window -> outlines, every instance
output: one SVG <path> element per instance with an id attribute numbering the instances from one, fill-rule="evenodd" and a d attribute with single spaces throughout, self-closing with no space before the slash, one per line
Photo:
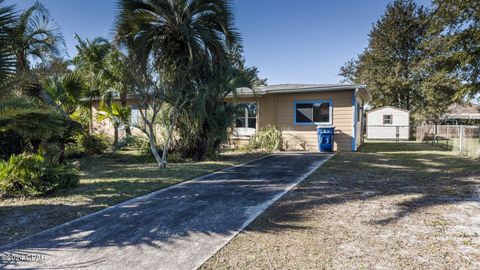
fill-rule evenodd
<path id="1" fill-rule="evenodd" d="M 389 124 L 387 125 L 391 125 L 393 121 L 393 117 L 390 113 L 390 115 L 383 115 L 383 124 L 385 125 Z"/>
<path id="2" fill-rule="evenodd" d="M 235 124 L 236 128 L 250 128 L 255 129 L 256 127 L 256 120 L 257 110 L 256 103 L 243 103 L 237 105 L 237 109 L 236 118 Z"/>
<path id="3" fill-rule="evenodd" d="M 302 101 L 295 103 L 295 124 L 305 125 L 326 124 L 332 124 L 332 107 L 330 101 Z"/>
<path id="4" fill-rule="evenodd" d="M 140 119 L 139 109 L 137 105 L 132 105 L 131 108 L 130 125 L 133 126 L 138 126 L 139 124 L 139 117 Z"/>

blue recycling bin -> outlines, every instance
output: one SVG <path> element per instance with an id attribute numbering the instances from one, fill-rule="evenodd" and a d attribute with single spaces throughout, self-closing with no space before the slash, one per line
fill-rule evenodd
<path id="1" fill-rule="evenodd" d="M 321 152 L 332 152 L 333 150 L 334 136 L 334 127 L 328 126 L 330 127 L 326 127 L 318 126 L 317 129 L 318 140 L 319 150 Z"/>

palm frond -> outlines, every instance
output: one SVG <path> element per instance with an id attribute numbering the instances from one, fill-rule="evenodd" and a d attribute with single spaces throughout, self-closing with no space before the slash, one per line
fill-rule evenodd
<path id="1" fill-rule="evenodd" d="M 38 103 L 35 99 L 27 97 L 12 97 L 12 98 L 0 101 L 0 131 L 14 130 L 23 136 L 29 138 L 47 138 L 63 134 L 65 130 L 65 119 L 60 115 L 52 111 L 47 107 Z"/>
<path id="2" fill-rule="evenodd" d="M 12 5 L 6 6 L 4 4 L 5 0 L 0 0 L 0 92 L 4 92 L 6 91 L 12 76 L 15 71 L 15 54 L 11 43 L 12 39 L 12 35 L 11 26 L 17 19 L 17 15 Z"/>

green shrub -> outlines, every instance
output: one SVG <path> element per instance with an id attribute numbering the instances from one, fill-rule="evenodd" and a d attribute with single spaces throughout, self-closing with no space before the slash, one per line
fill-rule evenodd
<path id="1" fill-rule="evenodd" d="M 117 146 L 118 149 L 132 148 L 139 149 L 144 149 L 147 147 L 149 147 L 148 141 L 144 138 L 139 136 L 128 136 L 128 135 L 120 141 Z"/>
<path id="2" fill-rule="evenodd" d="M 249 142 L 249 146 L 252 148 L 258 148 L 271 151 L 277 150 L 281 150 L 282 140 L 282 135 L 281 131 L 276 128 L 276 127 L 272 125 L 268 125 L 259 131 L 253 136 Z"/>
<path id="3" fill-rule="evenodd" d="M 178 163 L 185 162 L 185 160 L 186 159 L 182 158 L 182 154 L 180 152 L 174 151 L 175 152 L 167 153 L 167 162 L 172 163 Z"/>
<path id="4" fill-rule="evenodd" d="M 67 165 L 50 162 L 39 154 L 28 154 L 24 153 L 19 155 L 12 155 L 8 161 L 0 161 L 0 194 L 10 196 L 36 196 L 54 192 L 60 189 L 64 189 L 78 185 L 79 179 L 78 171 L 71 166 Z"/>
<path id="5" fill-rule="evenodd" d="M 90 154 L 100 154 L 104 152 L 108 149 L 108 139 L 105 135 L 91 134 L 82 134 L 79 138 L 78 142 L 79 144 L 82 148 L 85 153 Z"/>
<path id="6" fill-rule="evenodd" d="M 65 152 L 68 157 L 80 157 L 86 155 L 103 154 L 108 148 L 108 139 L 105 135 L 101 135 L 84 133 L 81 133 L 73 137 L 73 143 L 69 143 L 66 148 Z"/>
<path id="7" fill-rule="evenodd" d="M 19 154 L 25 151 L 29 146 L 28 140 L 21 135 L 17 132 L 13 130 L 8 130 L 6 131 L 0 132 L 0 159 L 7 160 L 11 155 L 15 154 Z"/>

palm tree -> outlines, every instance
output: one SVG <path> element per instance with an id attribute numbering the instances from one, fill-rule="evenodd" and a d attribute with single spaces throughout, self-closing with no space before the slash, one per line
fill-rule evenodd
<path id="1" fill-rule="evenodd" d="M 98 37 L 92 40 L 87 39 L 83 39 L 76 34 L 75 37 L 79 43 L 76 46 L 78 53 L 73 60 L 77 72 L 85 79 L 93 90 L 107 89 L 109 87 L 103 79 L 105 70 L 104 65 L 105 59 L 111 50 L 111 45 L 107 39 L 100 37 Z"/>
<path id="2" fill-rule="evenodd" d="M 39 60 L 44 61 L 49 58 L 58 55 L 60 55 L 65 44 L 63 37 L 59 29 L 53 21 L 51 20 L 49 12 L 44 5 L 37 1 L 32 6 L 23 12 L 12 26 L 12 33 L 15 38 L 13 44 L 16 56 L 16 64 L 17 72 L 21 74 L 28 71 L 30 68 L 29 60 Z"/>
<path id="3" fill-rule="evenodd" d="M 43 140 L 62 135 L 65 130 L 65 118 L 56 111 L 54 111 L 49 107 L 44 104 L 38 102 L 38 100 L 31 97 L 21 96 L 17 96 L 4 100 L 0 100 L 0 132 L 11 131 L 15 131 L 24 137 L 29 139 L 36 153 L 40 145 Z"/>
<path id="4" fill-rule="evenodd" d="M 114 90 L 119 96 L 121 106 L 124 107 L 128 106 L 128 95 L 127 68 L 127 57 L 116 47 L 112 46 L 110 51 L 105 58 L 104 65 L 104 81 L 108 82 L 110 88 Z M 125 131 L 128 135 L 132 135 L 130 127 L 126 121 Z"/>
<path id="5" fill-rule="evenodd" d="M 98 37 L 92 40 L 83 39 L 76 35 L 76 38 L 79 43 L 77 46 L 78 53 L 73 62 L 76 66 L 76 72 L 82 76 L 88 84 L 89 89 L 86 94 L 92 101 L 94 97 L 98 97 L 113 90 L 118 93 L 122 107 L 127 106 L 127 89 L 125 80 L 126 56 L 117 48 L 104 38 Z M 127 134 L 131 135 L 130 127 L 126 125 L 126 130 Z"/>
<path id="6" fill-rule="evenodd" d="M 25 138 L 29 139 L 34 151 L 38 151 L 41 142 L 47 139 L 60 136 L 64 133 L 66 124 L 65 119 L 61 114 L 62 110 L 55 110 L 33 97 L 19 96 L 12 91 L 16 85 L 27 86 L 28 84 L 18 82 L 23 79 L 30 69 L 29 61 L 37 57 L 43 60 L 59 52 L 59 47 L 64 41 L 54 28 L 49 27 L 48 11 L 38 2 L 18 16 L 13 6 L 4 6 L 4 1 L 0 0 L 0 93 L 1 97 L 0 102 L 0 133 L 16 135 L 17 139 L 8 138 L 10 144 L 19 144 L 25 147 L 21 141 Z M 36 91 L 39 97 L 47 96 L 37 82 L 28 86 Z M 43 100 L 51 101 L 47 98 Z M 56 105 L 52 101 L 50 104 Z"/>
<path id="7" fill-rule="evenodd" d="M 10 31 L 10 35 L 12 39 L 11 45 L 15 55 L 16 65 L 16 74 L 20 81 L 19 88 L 23 93 L 32 96 L 36 96 L 49 105 L 58 109 L 63 116 L 68 118 L 68 115 L 59 108 L 55 103 L 45 92 L 40 85 L 37 76 L 31 72 L 31 61 L 35 61 L 39 60 L 43 62 L 61 54 L 62 49 L 66 46 L 62 35 L 55 23 L 51 20 L 49 12 L 40 2 L 36 1 L 31 7 L 26 10 L 11 24 Z"/>
<path id="8" fill-rule="evenodd" d="M 123 107 L 120 103 L 116 102 L 109 103 L 103 101 L 100 106 L 98 113 L 98 117 L 99 121 L 103 120 L 108 119 L 110 120 L 114 128 L 114 141 L 113 145 L 115 148 L 118 144 L 119 138 L 119 132 L 118 134 L 119 127 L 126 121 L 123 119 L 127 119 L 130 115 L 131 111 L 131 107 Z"/>
<path id="9" fill-rule="evenodd" d="M 153 53 L 155 63 L 163 69 L 168 69 L 167 64 L 192 64 L 193 61 L 207 57 L 215 61 L 225 60 L 226 48 L 239 42 L 239 36 L 233 26 L 233 15 L 228 1 L 223 0 L 119 0 L 120 12 L 116 20 L 117 40 L 127 46 L 138 45 L 136 52 L 146 57 Z"/>
<path id="10" fill-rule="evenodd" d="M 74 35 L 78 42 L 76 46 L 78 53 L 73 59 L 73 63 L 75 66 L 75 73 L 79 74 L 82 77 L 86 84 L 86 89 L 83 95 L 89 99 L 90 119 L 90 130 L 92 130 L 93 124 L 93 100 L 98 97 L 100 97 L 102 92 L 109 88 L 102 79 L 104 70 L 104 60 L 111 48 L 110 43 L 106 39 L 99 37 L 92 40 L 83 39 L 77 35 Z"/>
<path id="11" fill-rule="evenodd" d="M 161 76 L 166 98 L 172 107 L 170 114 L 170 124 L 162 157 L 163 167 L 176 119 L 180 112 L 189 100 L 195 95 L 198 90 L 195 83 L 204 67 L 206 62 L 211 63 L 216 71 L 220 73 L 224 62 L 228 61 L 227 52 L 232 46 L 240 42 L 239 37 L 233 26 L 233 15 L 228 0 L 120 0 L 118 5 L 120 10 L 115 25 L 117 33 L 115 41 L 128 48 L 131 58 L 147 67 L 150 59 Z"/>
<path id="12" fill-rule="evenodd" d="M 57 103 L 57 105 L 62 107 L 64 111 L 68 114 L 72 114 L 77 108 L 80 103 L 80 99 L 85 89 L 83 82 L 78 74 L 74 73 L 68 73 L 60 77 L 51 77 L 46 79 L 42 82 L 42 86 L 45 91 L 50 97 L 53 100 Z"/>

